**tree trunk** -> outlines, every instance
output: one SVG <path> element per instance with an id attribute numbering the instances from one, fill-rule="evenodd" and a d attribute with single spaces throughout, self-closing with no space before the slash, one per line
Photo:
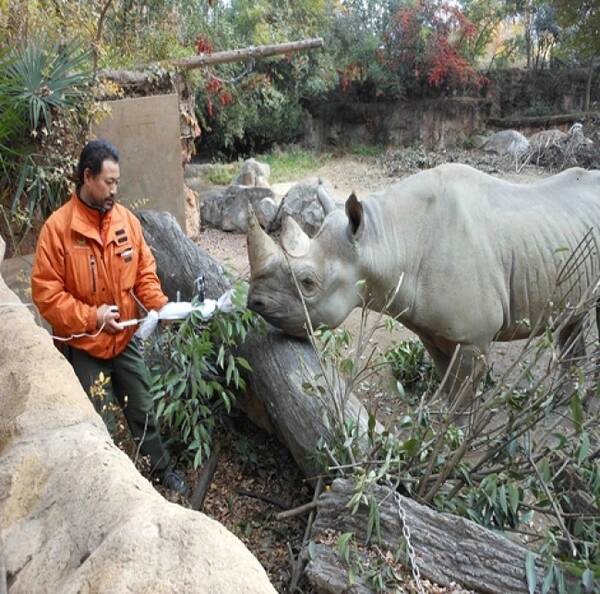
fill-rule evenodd
<path id="1" fill-rule="evenodd" d="M 584 111 L 588 111 L 590 107 L 591 99 L 591 92 L 592 82 L 595 65 L 595 61 L 596 61 L 595 57 L 590 57 L 590 64 L 588 72 L 586 83 L 586 87 L 584 107 Z"/>
<path id="2" fill-rule="evenodd" d="M 525 562 L 527 549 L 500 535 L 463 518 L 435 511 L 408 498 L 400 496 L 410 534 L 410 542 L 414 548 L 416 561 L 422 576 L 442 586 L 455 582 L 477 592 L 493 594 L 529 594 L 525 573 Z M 307 565 L 306 576 L 319 593 L 375 592 L 361 577 L 357 585 L 348 590 L 347 567 L 337 552 L 337 538 L 331 540 L 332 533 L 353 532 L 353 543 L 365 545 L 369 512 L 368 507 L 362 504 L 353 516 L 347 505 L 353 494 L 353 481 L 338 479 L 317 501 L 317 513 L 310 540 L 317 545 L 312 547 L 312 556 Z M 372 492 L 378 502 L 381 530 L 381 542 L 378 546 L 383 553 L 396 551 L 403 545 L 402 528 L 398 506 L 387 488 L 376 485 Z M 537 561 L 537 586 L 535 592 L 540 592 L 544 574 L 543 565 Z"/>
<path id="3" fill-rule="evenodd" d="M 298 465 L 309 478 L 319 472 L 312 457 L 318 442 L 322 439 L 326 441 L 333 439 L 332 430 L 327 421 L 327 411 L 323 402 L 305 392 L 302 385 L 310 377 L 314 377 L 321 371 L 316 354 L 308 342 L 289 337 L 270 327 L 265 335 L 251 333 L 238 352 L 247 359 L 254 371 L 247 377 L 247 394 L 238 396 L 238 404 L 245 410 L 255 411 L 254 397 L 262 403 L 270 424 L 281 441 L 288 448 Z M 205 276 L 207 298 L 218 298 L 230 285 L 221 265 L 184 235 L 174 217 L 167 212 L 143 211 L 137 214 L 142 223 L 145 237 L 156 259 L 158 272 L 164 291 L 171 300 L 176 300 L 178 292 L 181 300 L 190 300 L 194 293 L 194 282 L 201 273 Z M 368 414 L 353 394 L 348 400 L 346 410 L 347 418 L 356 418 L 360 424 L 362 434 L 366 434 Z"/>

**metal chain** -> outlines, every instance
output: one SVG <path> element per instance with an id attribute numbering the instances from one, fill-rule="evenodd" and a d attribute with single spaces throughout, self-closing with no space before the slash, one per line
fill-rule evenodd
<path id="1" fill-rule="evenodd" d="M 234 77 L 227 79 L 223 79 L 209 71 L 206 65 L 204 69 L 208 77 L 217 81 L 222 84 L 227 85 L 235 84 L 253 72 L 255 68 L 255 59 L 253 58 L 247 62 L 245 70 L 240 74 Z"/>
<path id="2" fill-rule="evenodd" d="M 404 507 L 402 504 L 400 495 L 393 486 L 389 486 L 389 489 L 396 503 L 397 508 L 402 527 L 402 533 L 405 540 L 413 578 L 419 594 L 426 594 L 421 580 L 420 570 L 417 563 L 415 551 L 412 545 L 410 530 L 407 521 L 406 512 Z"/>

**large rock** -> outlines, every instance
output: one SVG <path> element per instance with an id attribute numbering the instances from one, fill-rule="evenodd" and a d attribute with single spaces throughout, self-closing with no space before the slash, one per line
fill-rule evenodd
<path id="1" fill-rule="evenodd" d="M 219 524 L 204 515 L 165 501 L 137 471 L 130 459 L 114 445 L 102 422 L 85 395 L 68 363 L 53 345 L 49 334 L 36 325 L 28 308 L 16 305 L 18 299 L 0 278 L 0 480 L 0 533 L 10 593 L 121 593 L 240 592 L 275 593 L 261 566 L 240 541 Z M 0 237 L 0 255 L 3 251 L 3 243 Z"/>
<path id="2" fill-rule="evenodd" d="M 277 217 L 273 228 L 278 228 L 281 224 L 284 216 L 290 216 L 295 219 L 298 223 L 309 236 L 313 236 L 319 229 L 325 217 L 325 211 L 318 196 L 319 181 L 315 179 L 299 183 L 292 187 L 287 193 L 282 200 Z"/>
<path id="3" fill-rule="evenodd" d="M 269 187 L 270 167 L 268 164 L 259 162 L 252 158 L 250 158 L 244 162 L 238 176 L 234 182 L 235 185 L 240 185 L 252 187 Z"/>
<path id="4" fill-rule="evenodd" d="M 254 209 L 262 212 L 265 226 L 271 223 L 267 215 L 273 211 L 271 206 L 263 212 L 261 208 L 261 203 L 266 197 L 274 201 L 274 193 L 270 188 L 258 187 L 249 187 L 237 185 L 233 185 L 225 188 L 216 188 L 207 192 L 203 196 L 203 201 L 201 209 L 202 223 L 226 231 L 246 232 L 246 216 L 247 206 L 250 202 Z"/>
<path id="5" fill-rule="evenodd" d="M 485 151 L 494 152 L 500 155 L 509 155 L 514 157 L 522 155 L 529 150 L 529 143 L 526 137 L 516 130 L 503 130 L 494 133 L 486 139 L 482 147 Z"/>

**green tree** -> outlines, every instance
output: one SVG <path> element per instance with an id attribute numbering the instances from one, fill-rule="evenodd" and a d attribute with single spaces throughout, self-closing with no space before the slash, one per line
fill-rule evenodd
<path id="1" fill-rule="evenodd" d="M 553 5 L 556 9 L 558 21 L 562 24 L 565 35 L 563 43 L 573 49 L 576 54 L 588 62 L 588 75 L 584 110 L 588 111 L 590 107 L 591 86 L 594 70 L 600 55 L 600 6 L 596 0 L 582 0 L 578 2 L 572 2 L 568 0 L 553 0 Z"/>

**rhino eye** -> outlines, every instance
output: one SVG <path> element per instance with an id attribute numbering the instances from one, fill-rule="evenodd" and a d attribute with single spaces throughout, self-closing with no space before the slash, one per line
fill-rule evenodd
<path id="1" fill-rule="evenodd" d="M 308 292 L 314 291 L 316 289 L 317 285 L 316 281 L 311 277 L 305 277 L 300 279 L 300 283 L 303 289 L 307 291 Z"/>

